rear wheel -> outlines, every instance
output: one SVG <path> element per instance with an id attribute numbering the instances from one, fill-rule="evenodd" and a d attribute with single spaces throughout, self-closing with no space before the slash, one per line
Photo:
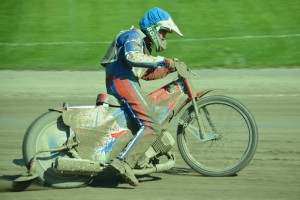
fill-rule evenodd
<path id="1" fill-rule="evenodd" d="M 62 146 L 67 140 L 69 136 L 69 127 L 64 124 L 62 117 L 60 112 L 51 111 L 42 115 L 35 120 L 27 130 L 23 142 L 23 156 L 26 163 L 28 165 L 34 156 L 36 152 L 43 150 L 57 148 Z M 90 177 L 69 175 L 59 174 L 55 172 L 51 166 L 54 161 L 57 157 L 70 157 L 66 151 L 59 151 L 57 152 L 44 152 L 39 154 L 36 161 L 35 166 L 35 172 L 38 176 L 41 183 L 47 185 L 58 188 L 68 188 L 81 187 L 86 185 L 92 180 Z"/>
<path id="2" fill-rule="evenodd" d="M 193 106 L 189 107 L 183 114 L 181 118 L 181 122 L 178 127 L 178 133 L 177 138 L 179 150 L 183 158 L 190 167 L 202 174 L 208 176 L 228 176 L 233 175 L 244 168 L 251 160 L 255 152 L 258 140 L 258 133 L 256 124 L 253 117 L 246 107 L 236 100 L 235 99 L 223 96 L 211 96 L 198 99 L 197 104 L 199 113 L 202 123 L 202 130 L 208 135 L 213 136 L 214 139 L 209 140 L 205 142 L 199 140 L 199 127 L 195 115 L 194 108 Z"/>

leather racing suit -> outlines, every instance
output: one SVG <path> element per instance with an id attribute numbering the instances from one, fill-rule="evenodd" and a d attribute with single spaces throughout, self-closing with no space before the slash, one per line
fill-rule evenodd
<path id="1" fill-rule="evenodd" d="M 138 79 L 151 80 L 162 78 L 172 71 L 168 67 L 168 59 L 160 56 L 155 57 L 150 55 L 150 52 L 147 48 L 144 40 L 146 36 L 141 30 L 132 28 L 132 29 L 126 31 L 122 31 L 115 39 L 106 53 L 101 63 L 106 69 L 106 83 L 107 93 L 112 95 L 119 99 L 126 107 L 128 112 L 133 116 L 138 126 L 139 130 L 125 148 L 119 155 L 118 158 L 125 161 L 133 169 L 139 159 L 158 137 L 162 132 L 160 125 L 156 119 L 146 95 L 142 92 Z"/>

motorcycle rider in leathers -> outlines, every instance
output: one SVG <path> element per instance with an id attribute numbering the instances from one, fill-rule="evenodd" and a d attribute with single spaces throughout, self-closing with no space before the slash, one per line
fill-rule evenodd
<path id="1" fill-rule="evenodd" d="M 155 7 L 148 10 L 139 22 L 140 29 L 131 28 L 131 30 L 121 31 L 117 36 L 106 53 L 101 63 L 106 69 L 106 81 L 107 93 L 116 97 L 126 106 L 127 110 L 135 120 L 139 129 L 132 139 L 121 153 L 110 163 L 109 168 L 113 171 L 122 175 L 123 179 L 131 185 L 136 186 L 138 181 L 132 170 L 138 162 L 138 160 L 160 135 L 162 131 L 148 100 L 146 95 L 142 91 L 139 83 L 139 79 L 147 80 L 151 80 L 163 78 L 168 74 L 175 71 L 173 59 L 157 56 L 151 56 L 151 46 L 155 47 L 156 52 L 160 52 L 166 49 L 166 34 L 174 31 L 181 36 L 183 35 L 173 21 L 170 14 L 158 7 Z"/>

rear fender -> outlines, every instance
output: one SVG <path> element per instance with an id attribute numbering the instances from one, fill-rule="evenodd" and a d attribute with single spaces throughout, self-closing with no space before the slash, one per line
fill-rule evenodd
<path id="1" fill-rule="evenodd" d="M 130 122 L 124 112 L 121 107 L 114 107 L 102 105 L 98 106 L 81 106 L 69 107 L 65 105 L 61 108 L 55 108 L 50 110 L 62 113 L 63 122 L 70 127 L 73 132 L 76 133 L 76 139 L 81 143 L 76 148 L 77 151 L 80 157 L 94 161 L 98 161 L 103 164 L 106 164 L 113 159 L 122 151 L 133 136 L 131 131 L 128 127 Z"/>
<path id="2" fill-rule="evenodd" d="M 73 106 L 69 107 L 67 103 L 63 103 L 65 104 L 60 108 L 52 108 L 48 110 L 52 111 L 61 112 L 64 123 L 69 126 L 74 130 L 79 129 L 91 130 L 101 132 L 105 132 L 109 129 L 115 126 L 119 125 L 118 121 L 121 117 L 122 124 L 126 125 L 126 117 L 122 115 L 122 111 L 120 107 L 112 107 L 107 104 L 99 106 L 92 105 L 82 106 Z"/>

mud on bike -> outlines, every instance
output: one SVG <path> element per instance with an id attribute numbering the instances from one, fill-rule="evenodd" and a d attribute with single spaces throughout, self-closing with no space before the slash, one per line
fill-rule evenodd
<path id="1" fill-rule="evenodd" d="M 195 171 L 206 176 L 230 176 L 237 173 L 249 164 L 255 152 L 258 141 L 258 130 L 253 116 L 243 104 L 233 98 L 221 95 L 208 95 L 210 91 L 195 92 L 189 77 L 192 72 L 184 63 L 176 62 L 176 69 L 178 76 L 173 81 L 151 93 L 147 96 L 163 130 L 160 136 L 138 161 L 133 171 L 137 175 L 142 175 L 169 170 L 175 165 L 175 159 L 172 148 L 176 142 L 183 160 Z M 120 102 L 113 96 L 106 94 L 98 94 L 96 105 L 84 106 L 69 106 L 65 102 L 61 108 L 53 108 L 40 116 L 30 125 L 25 134 L 23 141 L 23 156 L 28 172 L 14 181 L 19 182 L 38 179 L 41 184 L 57 188 L 69 188 L 87 186 L 99 174 L 108 172 L 108 165 L 126 146 L 137 130 L 134 120 L 129 116 Z M 171 122 L 176 119 L 177 133 L 171 133 L 167 131 Z M 176 135 L 176 141 L 172 135 Z"/>

